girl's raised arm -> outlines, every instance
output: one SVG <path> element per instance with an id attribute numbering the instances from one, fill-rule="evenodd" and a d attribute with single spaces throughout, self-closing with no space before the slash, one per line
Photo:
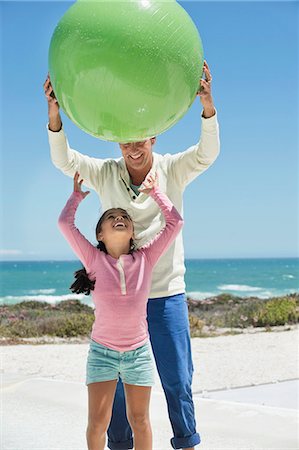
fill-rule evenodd
<path id="1" fill-rule="evenodd" d="M 89 191 L 85 192 L 81 191 L 82 179 L 79 183 L 79 173 L 76 172 L 74 179 L 74 190 L 61 213 L 58 222 L 59 229 L 69 243 L 75 253 L 86 268 L 87 272 L 91 272 L 93 267 L 93 262 L 98 252 L 97 248 L 88 241 L 80 232 L 76 227 L 74 222 L 75 220 L 75 214 L 79 204 L 89 193 Z"/>
<path id="2" fill-rule="evenodd" d="M 164 228 L 157 234 L 153 240 L 140 249 L 144 252 L 152 265 L 156 264 L 160 256 L 165 253 L 173 242 L 183 226 L 183 219 L 169 199 L 159 188 L 157 184 L 157 175 L 153 175 L 149 173 L 139 191 L 149 194 L 154 199 L 160 208 L 164 216 L 166 224 Z"/>

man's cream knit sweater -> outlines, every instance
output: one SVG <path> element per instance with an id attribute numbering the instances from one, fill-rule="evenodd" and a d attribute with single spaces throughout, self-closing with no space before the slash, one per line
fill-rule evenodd
<path id="1" fill-rule="evenodd" d="M 165 224 L 160 209 L 151 197 L 141 193 L 137 196 L 130 186 L 130 177 L 123 158 L 115 159 L 106 159 L 92 158 L 82 154 L 70 148 L 63 129 L 58 132 L 48 131 L 52 162 L 58 168 L 65 174 L 72 178 L 77 170 L 84 180 L 84 185 L 96 191 L 101 199 L 103 211 L 109 208 L 118 207 L 125 208 L 134 221 L 135 236 L 138 246 L 142 246 L 153 238 Z M 157 171 L 160 189 L 165 192 L 180 214 L 183 215 L 183 193 L 186 185 L 203 172 L 214 162 L 219 153 L 219 129 L 216 115 L 208 119 L 202 118 L 202 124 L 201 137 L 199 143 L 180 153 L 164 155 L 153 153 L 153 171 Z M 159 260 L 154 269 L 150 298 L 165 297 L 185 292 L 184 275 L 185 271 L 182 232 L 180 232 L 175 241 L 169 249 Z"/>

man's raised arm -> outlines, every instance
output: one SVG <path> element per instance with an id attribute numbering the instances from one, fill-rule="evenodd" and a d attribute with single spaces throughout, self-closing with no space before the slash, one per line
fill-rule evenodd
<path id="1" fill-rule="evenodd" d="M 100 186 L 104 181 L 104 168 L 106 160 L 102 159 L 94 158 L 82 154 L 70 148 L 65 134 L 63 129 L 62 122 L 59 110 L 59 105 L 54 93 L 49 76 L 48 76 L 44 84 L 44 90 L 48 105 L 48 116 L 49 120 L 48 127 L 48 133 L 51 158 L 54 165 L 66 175 L 72 177 L 78 171 L 85 180 L 85 185 L 98 191 Z"/>
<path id="2" fill-rule="evenodd" d="M 183 188 L 196 177 L 203 172 L 214 162 L 218 155 L 220 150 L 219 129 L 217 118 L 217 114 L 215 109 L 211 92 L 211 85 L 212 77 L 208 66 L 205 61 L 203 70 L 205 77 L 200 80 L 200 87 L 198 93 L 203 108 L 202 117 L 202 124 L 201 137 L 199 143 L 191 147 L 185 151 L 171 156 L 169 169 L 176 182 Z"/>
<path id="3" fill-rule="evenodd" d="M 59 105 L 54 93 L 50 79 L 49 74 L 44 84 L 44 90 L 46 98 L 47 98 L 48 106 L 49 125 L 48 126 L 49 130 L 53 132 L 57 132 L 61 130 L 62 128 L 62 123 L 59 111 Z"/>

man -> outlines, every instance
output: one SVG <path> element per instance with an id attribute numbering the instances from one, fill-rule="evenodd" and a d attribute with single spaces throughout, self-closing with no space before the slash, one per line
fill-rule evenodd
<path id="1" fill-rule="evenodd" d="M 57 103 L 49 78 L 45 81 L 44 88 L 48 103 L 49 124 L 48 129 L 51 157 L 54 165 L 71 178 L 77 170 L 87 187 L 95 189 L 101 199 L 103 210 L 114 207 L 121 207 L 127 210 L 135 222 L 135 234 L 138 246 L 142 246 L 152 238 L 164 225 L 160 212 L 152 199 L 137 191 L 150 170 L 157 171 L 160 186 L 181 214 L 183 192 L 188 183 L 204 171 L 214 162 L 219 152 L 219 135 L 217 119 L 211 92 L 211 74 L 206 61 L 204 67 L 205 79 L 200 79 L 200 90 L 198 94 L 203 107 L 202 118 L 202 132 L 200 142 L 181 153 L 162 155 L 152 152 L 156 136 L 140 142 L 119 144 L 123 158 L 115 159 L 101 159 L 88 157 L 70 148 L 64 133 Z M 182 235 L 181 232 L 174 243 L 157 264 L 153 273 L 151 294 L 148 304 L 148 324 L 151 343 L 157 367 L 168 405 L 169 417 L 174 435 L 171 440 L 172 448 L 194 450 L 194 446 L 200 443 L 200 438 L 196 428 L 191 388 L 193 370 L 187 305 L 185 297 L 184 275 L 185 271 Z M 108 447 L 113 450 L 134 448 L 131 430 L 126 418 L 122 383 L 118 382 L 112 418 L 108 432 Z"/>

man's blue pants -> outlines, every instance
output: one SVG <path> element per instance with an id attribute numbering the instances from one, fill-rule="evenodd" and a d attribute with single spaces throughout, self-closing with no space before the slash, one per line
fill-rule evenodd
<path id="1" fill-rule="evenodd" d="M 170 442 L 174 449 L 178 449 L 192 447 L 200 443 L 200 436 L 196 431 L 196 427 L 191 388 L 193 370 L 193 366 L 191 354 L 190 335 L 187 303 L 184 293 L 168 297 L 149 299 L 147 308 L 149 333 L 156 364 L 167 401 L 169 417 L 174 435 Z M 108 447 L 113 450 L 123 450 L 133 448 L 132 432 L 126 416 L 125 407 L 125 400 L 123 384 L 119 381 L 117 387 L 113 408 L 113 413 L 108 432 Z"/>

